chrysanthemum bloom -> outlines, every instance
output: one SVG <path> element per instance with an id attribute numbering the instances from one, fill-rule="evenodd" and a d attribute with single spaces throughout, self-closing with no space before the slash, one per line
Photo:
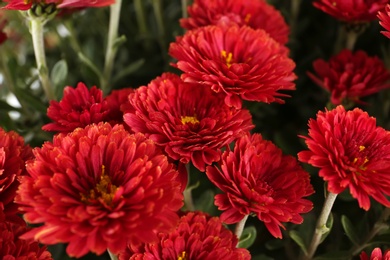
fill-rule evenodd
<path id="1" fill-rule="evenodd" d="M 114 123 L 118 123 L 122 124 L 124 123 L 123 118 L 124 111 L 125 111 L 128 104 L 128 95 L 134 92 L 134 88 L 123 88 L 125 89 L 116 90 L 112 91 L 109 95 L 104 98 L 106 103 L 105 106 L 108 111 L 107 115 L 106 116 L 107 120 L 113 125 Z"/>
<path id="2" fill-rule="evenodd" d="M 281 150 L 275 146 L 272 142 L 263 140 L 261 134 L 245 135 L 236 142 L 233 151 L 226 150 L 223 154 L 219 167 L 209 166 L 206 171 L 208 177 L 223 193 L 215 196 L 215 205 L 222 211 L 221 220 L 227 224 L 231 224 L 239 222 L 247 215 L 254 214 L 262 221 L 273 236 L 279 238 L 283 237 L 280 228 L 284 228 L 282 222 L 291 222 L 298 225 L 304 221 L 300 214 L 309 212 L 313 207 L 312 202 L 304 198 L 314 193 L 313 188 L 310 183 L 309 174 L 300 166 L 295 158 L 291 156 L 283 155 Z"/>
<path id="3" fill-rule="evenodd" d="M 107 249 L 115 254 L 124 249 L 128 243 L 151 242 L 158 237 L 155 233 L 167 231 L 176 225 L 178 218 L 175 212 L 183 206 L 181 188 L 177 178 L 177 171 L 173 164 L 168 163 L 167 158 L 155 144 L 140 133 L 133 135 L 124 130 L 122 125 L 111 126 L 108 122 L 77 129 L 69 134 L 59 134 L 54 137 L 53 143 L 47 142 L 40 148 L 34 149 L 35 160 L 27 163 L 28 176 L 22 178 L 16 199 L 26 213 L 24 217 L 28 223 L 44 224 L 26 233 L 23 238 L 33 238 L 45 244 L 68 243 L 67 252 L 70 256 L 80 257 L 91 251 L 100 255 Z"/>
<path id="4" fill-rule="evenodd" d="M 294 61 L 288 58 L 288 49 L 274 40 L 262 29 L 255 30 L 246 26 L 205 26 L 188 32 L 182 37 L 177 39 L 176 43 L 171 43 L 169 53 L 179 61 L 173 65 L 183 71 L 182 79 L 187 82 L 198 83 L 208 86 L 214 91 L 225 95 L 225 103 L 230 106 L 240 107 L 242 100 L 258 101 L 267 103 L 274 102 L 284 103 L 280 97 L 289 96 L 278 91 L 285 90 L 294 90 L 296 76 L 293 72 L 295 65 Z"/>
<path id="5" fill-rule="evenodd" d="M 310 119 L 308 124 L 309 128 L 308 136 L 304 138 L 309 150 L 305 151 L 301 151 L 298 155 L 300 161 L 311 164 L 312 166 L 320 168 L 319 174 L 328 184 L 328 190 L 333 193 L 338 194 L 349 188 L 353 197 L 357 199 L 360 207 L 366 210 L 370 209 L 370 201 L 369 197 L 371 197 L 387 207 L 390 207 L 390 202 L 385 195 L 390 195 L 390 133 L 384 129 L 376 126 L 376 119 L 370 116 L 365 112 L 357 108 L 351 111 L 347 111 L 341 105 L 330 111 L 318 112 L 316 119 Z"/>
<path id="6" fill-rule="evenodd" d="M 349 50 L 345 49 L 335 56 L 334 56 L 327 62 L 322 59 L 319 59 L 313 62 L 315 74 L 308 72 L 309 77 L 318 85 L 330 92 L 330 101 L 335 105 L 341 104 L 345 101 L 359 102 L 359 98 L 378 92 L 383 89 L 390 87 L 389 81 L 390 79 L 390 74 L 381 60 L 377 56 L 372 57 L 368 56 L 365 52 L 360 50 L 353 53 Z"/>
<path id="7" fill-rule="evenodd" d="M 18 177 L 26 174 L 25 161 L 32 158 L 31 148 L 24 144 L 23 138 L 13 131 L 7 132 L 0 128 L 0 210 L 2 207 L 7 220 L 23 221 L 20 219 L 16 218 L 16 214 L 19 213 L 17 206 L 14 202 L 14 198 L 16 195 L 16 191 L 19 185 Z"/>
<path id="8" fill-rule="evenodd" d="M 52 258 L 50 252 L 46 250 L 46 247 L 40 247 L 38 243 L 31 239 L 27 240 L 22 239 L 18 238 L 28 230 L 26 226 L 21 225 L 5 221 L 0 221 L 0 259 L 7 260 L 51 260 Z"/>
<path id="9" fill-rule="evenodd" d="M 288 40 L 289 28 L 280 12 L 265 1 L 259 0 L 195 0 L 193 4 L 188 7 L 189 18 L 180 19 L 181 26 L 187 29 L 193 29 L 204 26 L 211 25 L 215 25 L 220 23 L 229 24 L 236 24 L 240 26 L 246 25 L 252 28 L 265 30 L 273 39 L 282 44 L 286 44 Z"/>
<path id="10" fill-rule="evenodd" d="M 54 100 L 50 101 L 50 105 L 47 111 L 47 116 L 55 122 L 44 125 L 42 129 L 46 131 L 52 131 L 65 133 L 70 132 L 79 127 L 84 127 L 93 123 L 98 123 L 106 120 L 108 112 L 106 103 L 103 99 L 103 91 L 94 86 L 90 89 L 87 88 L 85 84 L 80 82 L 75 89 L 69 86 L 65 87 L 63 97 L 60 102 Z"/>
<path id="11" fill-rule="evenodd" d="M 251 258 L 249 253 L 246 249 L 240 248 L 236 248 L 238 241 L 237 237 L 228 229 L 226 228 L 218 217 L 211 217 L 204 213 L 198 212 L 188 212 L 186 215 L 182 216 L 175 230 L 168 233 L 159 233 L 159 242 L 151 244 L 147 244 L 134 248 L 129 247 L 119 258 L 121 260 L 138 260 L 147 259 L 151 260 L 164 259 L 174 259 L 182 260 L 186 259 L 197 260 L 208 260 L 223 259 L 246 260 Z"/>
<path id="12" fill-rule="evenodd" d="M 370 258 L 365 251 L 360 254 L 360 260 L 390 260 L 390 250 L 387 250 L 383 256 L 380 248 L 375 248 L 372 252 Z"/>
<path id="13" fill-rule="evenodd" d="M 201 171 L 205 171 L 205 166 L 210 164 L 220 159 L 220 149 L 253 128 L 250 114 L 248 110 L 231 108 L 225 105 L 223 100 L 208 88 L 185 83 L 177 75 L 166 73 L 150 82 L 148 86 L 144 86 L 137 89 L 134 94 L 130 94 L 129 98 L 130 108 L 124 115 L 124 120 L 134 132 L 142 132 L 162 147 L 171 158 L 186 163 L 191 162 Z"/>
<path id="14" fill-rule="evenodd" d="M 380 32 L 388 38 L 390 38 L 390 4 L 387 4 L 385 8 L 386 9 L 381 12 L 378 12 L 379 24 L 387 31 L 382 31 Z"/>
<path id="15" fill-rule="evenodd" d="M 3 9 L 18 10 L 26 10 L 30 9 L 33 5 L 38 4 L 49 5 L 54 4 L 58 9 L 67 8 L 73 8 L 96 7 L 101 7 L 110 5 L 116 2 L 113 0 L 60 0 L 5 0 L 2 2 L 9 3 Z"/>
<path id="16" fill-rule="evenodd" d="M 343 0 L 318 0 L 312 3 L 317 8 L 337 19 L 342 21 L 355 23 L 356 22 L 368 22 L 377 19 L 377 13 L 385 8 L 385 6 L 388 2 L 388 0 L 351 0 L 347 1 Z"/>

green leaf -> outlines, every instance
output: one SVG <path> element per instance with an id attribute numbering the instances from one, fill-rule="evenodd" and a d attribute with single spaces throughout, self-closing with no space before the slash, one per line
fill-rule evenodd
<path id="1" fill-rule="evenodd" d="M 32 95 L 32 93 L 21 89 L 15 89 L 15 95 L 16 95 L 18 99 L 24 100 L 28 104 L 36 110 L 40 112 L 41 113 L 46 114 L 47 108 L 45 104 L 39 99 Z"/>
<path id="2" fill-rule="evenodd" d="M 343 215 L 342 214 L 341 221 L 342 225 L 345 232 L 350 241 L 355 245 L 359 245 L 360 244 L 360 240 L 358 234 L 355 229 L 355 228 L 347 216 Z"/>
<path id="3" fill-rule="evenodd" d="M 214 205 L 214 197 L 215 195 L 213 191 L 211 190 L 206 190 L 206 191 L 202 193 L 200 197 L 196 200 L 195 204 L 195 208 L 200 211 L 209 213 L 210 214 L 213 210 L 215 206 Z"/>
<path id="4" fill-rule="evenodd" d="M 347 260 L 351 259 L 351 256 L 349 252 L 347 251 L 337 251 L 335 252 L 331 252 L 324 254 L 320 256 L 315 257 L 314 260 Z"/>
<path id="5" fill-rule="evenodd" d="M 18 108 L 16 108 L 10 105 L 5 101 L 4 100 L 0 100 L 0 110 L 13 111 L 20 111 L 20 109 Z"/>
<path id="6" fill-rule="evenodd" d="M 253 244 L 255 240 L 257 235 L 257 231 L 255 227 L 253 226 L 249 226 L 244 229 L 239 242 L 238 245 L 239 248 L 248 248 Z"/>
<path id="7" fill-rule="evenodd" d="M 293 230 L 289 232 L 289 234 L 292 240 L 295 241 L 304 253 L 306 256 L 307 254 L 307 247 L 303 239 L 300 235 L 298 231 Z"/>
<path id="8" fill-rule="evenodd" d="M 119 81 L 119 80 L 128 75 L 136 71 L 145 63 L 145 59 L 138 59 L 130 64 L 126 67 L 120 70 L 121 71 L 114 76 L 112 81 L 115 82 Z"/>
<path id="9" fill-rule="evenodd" d="M 56 85 L 58 85 L 60 84 L 66 79 L 68 72 L 68 68 L 67 64 L 65 60 L 60 60 L 53 66 L 50 77 L 51 77 L 52 82 Z"/>

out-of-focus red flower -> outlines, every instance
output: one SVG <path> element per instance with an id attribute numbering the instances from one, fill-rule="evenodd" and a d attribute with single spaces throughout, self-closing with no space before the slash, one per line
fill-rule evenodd
<path id="1" fill-rule="evenodd" d="M 343 0 L 318 0 L 312 3 L 317 8 L 337 19 L 342 21 L 349 22 L 368 22 L 376 19 L 378 11 L 383 10 L 388 2 L 388 0 L 351 0 L 347 1 Z"/>
<path id="2" fill-rule="evenodd" d="M 370 258 L 365 251 L 360 254 L 360 260 L 390 260 L 390 250 L 387 250 L 383 256 L 382 254 L 382 250 L 379 248 L 375 248 L 372 252 Z"/>
<path id="3" fill-rule="evenodd" d="M 24 144 L 23 138 L 13 131 L 7 132 L 0 128 L 0 209 L 3 208 L 6 219 L 10 221 L 23 221 L 15 215 L 19 213 L 18 206 L 13 202 L 16 195 L 16 191 L 19 185 L 18 177 L 26 174 L 25 162 L 33 157 L 32 156 L 31 148 Z"/>
<path id="4" fill-rule="evenodd" d="M 309 131 L 308 136 L 304 138 L 309 150 L 305 151 L 301 151 L 298 155 L 300 161 L 311 164 L 312 166 L 320 168 L 319 174 L 324 180 L 328 182 L 328 190 L 333 193 L 338 194 L 349 188 L 353 197 L 357 199 L 360 207 L 366 210 L 370 209 L 370 201 L 369 197 L 371 197 L 387 207 L 390 207 L 390 202 L 385 195 L 390 195 L 390 133 L 384 129 L 376 126 L 376 119 L 370 116 L 365 112 L 357 108 L 351 111 L 347 111 L 341 105 L 330 111 L 319 111 L 315 119 L 309 119 Z"/>
<path id="5" fill-rule="evenodd" d="M 302 223 L 303 219 L 300 214 L 309 212 L 313 207 L 312 202 L 304 198 L 314 193 L 313 188 L 310 183 L 309 174 L 300 167 L 295 157 L 283 155 L 281 150 L 275 146 L 272 142 L 263 140 L 261 134 L 245 135 L 236 142 L 233 151 L 226 151 L 223 153 L 219 168 L 212 166 L 207 167 L 206 173 L 208 177 L 223 193 L 215 196 L 215 205 L 222 211 L 221 220 L 229 224 L 236 223 L 242 220 L 246 216 L 252 214 L 256 214 L 258 219 L 262 221 L 273 236 L 279 238 L 283 237 L 280 228 L 284 228 L 281 222 L 291 222 L 297 224 Z"/>
<path id="6" fill-rule="evenodd" d="M 230 230 L 226 228 L 218 217 L 211 217 L 204 213 L 200 212 L 187 212 L 180 220 L 175 230 L 168 233 L 159 233 L 159 242 L 151 244 L 146 244 L 135 248 L 130 246 L 124 253 L 120 254 L 119 259 L 122 260 L 162 259 L 174 259 L 209 260 L 222 259 L 247 260 L 251 259 L 249 252 L 245 249 L 241 248 L 237 248 L 238 239 Z"/>
<path id="7" fill-rule="evenodd" d="M 289 96 L 278 91 L 285 90 L 294 90 L 296 76 L 293 72 L 295 65 L 294 61 L 288 58 L 288 49 L 274 40 L 262 29 L 255 30 L 246 26 L 207 26 L 189 31 L 182 37 L 178 37 L 175 43 L 171 43 L 169 53 L 179 61 L 173 65 L 183 71 L 182 79 L 186 82 L 197 83 L 208 86 L 215 92 L 225 95 L 225 103 L 230 106 L 240 107 L 242 100 L 258 101 L 267 103 L 274 102 L 284 103 L 280 97 Z"/>
<path id="8" fill-rule="evenodd" d="M 322 59 L 319 59 L 313 62 L 315 74 L 308 72 L 309 77 L 317 84 L 331 93 L 330 101 L 335 105 L 341 104 L 345 101 L 361 102 L 358 100 L 362 97 L 376 93 L 383 89 L 390 87 L 390 73 L 386 68 L 383 62 L 377 57 L 369 57 L 365 52 L 360 50 L 353 53 L 349 50 L 345 49 L 335 56 L 332 56 L 328 63 Z"/>
<path id="9" fill-rule="evenodd" d="M 124 130 L 122 125 L 111 126 L 108 122 L 77 129 L 70 134 L 59 134 L 54 137 L 53 143 L 47 142 L 40 148 L 33 149 L 35 159 L 27 163 L 28 176 L 23 176 L 16 200 L 25 212 L 24 218 L 27 222 L 42 225 L 26 233 L 23 238 L 33 238 L 45 244 L 68 243 L 67 252 L 70 256 L 80 257 L 91 251 L 97 254 L 103 254 L 107 249 L 115 254 L 124 249 L 128 243 L 152 242 L 157 239 L 157 232 L 166 232 L 176 225 L 178 218 L 176 211 L 183 206 L 181 188 L 177 178 L 178 173 L 174 165 L 169 163 L 167 158 L 152 140 L 147 139 L 140 133 L 133 135 Z"/>
<path id="10" fill-rule="evenodd" d="M 103 99 L 103 92 L 95 86 L 88 90 L 85 84 L 80 82 L 75 89 L 69 86 L 65 87 L 63 97 L 60 102 L 54 100 L 50 101 L 50 105 L 47 111 L 48 117 L 55 122 L 44 125 L 42 129 L 46 131 L 52 131 L 65 133 L 70 132 L 79 127 L 84 127 L 93 123 L 98 123 L 106 120 L 108 112 L 106 103 Z"/>
<path id="11" fill-rule="evenodd" d="M 40 247 L 39 244 L 32 239 L 25 240 L 18 238 L 28 230 L 25 224 L 23 225 L 18 224 L 9 222 L 2 220 L 0 216 L 0 259 L 7 260 L 51 260 L 52 258 L 50 252 L 46 250 L 46 247 Z M 3 213 L 0 211 L 0 215 Z"/>
<path id="12" fill-rule="evenodd" d="M 7 23 L 7 21 L 4 17 L 4 13 L 2 12 L 0 12 L 0 45 L 8 38 L 6 32 L 5 34 L 4 29 Z"/>
<path id="13" fill-rule="evenodd" d="M 206 87 L 185 83 L 177 75 L 166 73 L 150 82 L 148 86 L 144 86 L 137 89 L 134 94 L 130 94 L 129 98 L 130 108 L 124 115 L 124 120 L 134 132 L 142 132 L 162 147 L 171 158 L 186 163 L 190 161 L 201 171 L 205 171 L 205 166 L 210 164 L 220 159 L 220 149 L 253 128 L 251 116 L 248 110 L 232 108 L 225 105 L 223 99 Z"/>
<path id="14" fill-rule="evenodd" d="M 188 7 L 189 18 L 180 19 L 181 26 L 187 29 L 193 29 L 204 26 L 211 25 L 215 25 L 220 23 L 229 25 L 230 24 L 236 24 L 240 26 L 246 25 L 254 29 L 264 29 L 273 39 L 282 44 L 286 44 L 288 40 L 289 28 L 280 12 L 265 1 L 259 0 L 195 0 L 193 4 Z"/>
<path id="15" fill-rule="evenodd" d="M 35 4 L 42 4 L 47 5 L 54 4 L 58 8 L 62 9 L 63 8 L 73 8 L 96 7 L 101 7 L 110 5 L 116 2 L 113 0 L 60 0 L 4 0 L 5 3 L 9 3 L 3 7 L 4 9 L 17 10 L 27 10 L 31 8 Z"/>
<path id="16" fill-rule="evenodd" d="M 380 32 L 388 38 L 390 38 L 390 4 L 387 4 L 385 8 L 386 9 L 381 12 L 378 12 L 379 24 L 387 31 L 382 31 Z"/>
<path id="17" fill-rule="evenodd" d="M 128 105 L 128 95 L 135 92 L 133 88 L 123 88 L 125 89 L 116 90 L 112 91 L 109 95 L 105 97 L 106 107 L 108 111 L 107 116 L 106 114 L 107 121 L 108 121 L 113 125 L 116 123 L 124 124 L 124 126 L 128 126 L 124 123 L 123 119 L 123 115 L 125 110 Z"/>

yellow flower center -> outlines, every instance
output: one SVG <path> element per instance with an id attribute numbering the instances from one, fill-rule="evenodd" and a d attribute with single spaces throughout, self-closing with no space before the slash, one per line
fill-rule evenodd
<path id="1" fill-rule="evenodd" d="M 195 117 L 197 116 L 181 116 L 181 121 L 183 125 L 190 123 L 193 124 L 198 124 L 199 122 L 199 120 Z"/>
<path id="2" fill-rule="evenodd" d="M 355 157 L 353 161 L 353 164 L 355 164 L 359 165 L 358 168 L 363 171 L 367 169 L 366 165 L 369 161 L 367 157 L 367 156 L 362 157 L 364 158 L 359 157 Z M 360 152 L 364 151 L 366 148 L 365 146 L 361 145 L 358 147 L 359 151 Z"/>
<path id="3" fill-rule="evenodd" d="M 225 50 L 222 50 L 221 53 L 222 60 L 223 58 L 228 68 L 230 68 L 233 62 L 233 55 L 230 51 L 228 54 Z"/>
<path id="4" fill-rule="evenodd" d="M 187 255 L 186 251 L 182 251 L 180 255 L 178 256 L 177 260 L 187 260 Z"/>

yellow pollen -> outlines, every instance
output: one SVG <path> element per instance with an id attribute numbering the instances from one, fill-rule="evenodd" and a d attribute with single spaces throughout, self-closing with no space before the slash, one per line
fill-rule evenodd
<path id="1" fill-rule="evenodd" d="M 221 56 L 225 61 L 228 68 L 230 68 L 233 62 L 233 54 L 230 52 L 228 53 L 224 50 L 221 51 Z"/>
<path id="2" fill-rule="evenodd" d="M 359 152 L 363 151 L 365 148 L 365 146 L 361 146 L 363 145 L 359 146 Z"/>
<path id="3" fill-rule="evenodd" d="M 199 120 L 195 117 L 197 116 L 182 116 L 181 119 L 182 124 L 184 125 L 188 123 L 195 124 L 199 123 Z"/>
<path id="4" fill-rule="evenodd" d="M 187 260 L 187 255 L 186 251 L 182 251 L 180 255 L 178 256 L 177 260 Z"/>
<path id="5" fill-rule="evenodd" d="M 244 19 L 245 23 L 247 23 L 248 25 L 250 18 L 251 20 L 251 14 L 247 14 Z"/>

